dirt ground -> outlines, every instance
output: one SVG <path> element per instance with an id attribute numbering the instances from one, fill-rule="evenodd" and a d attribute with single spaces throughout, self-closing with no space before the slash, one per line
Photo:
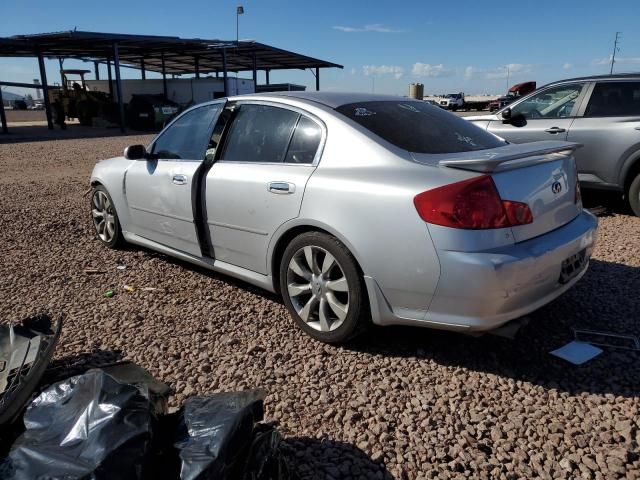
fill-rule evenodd
<path id="1" fill-rule="evenodd" d="M 46 122 L 46 115 L 44 110 L 11 110 L 7 109 L 5 112 L 8 124 L 17 123 L 45 122 Z"/>
<path id="2" fill-rule="evenodd" d="M 640 336 L 640 221 L 618 206 L 600 216 L 599 240 L 589 272 L 570 292 L 529 316 L 529 322 L 513 340 L 489 335 L 478 337 L 413 328 L 375 328 L 347 346 L 336 347 L 319 344 L 296 330 L 278 298 L 251 286 L 135 247 L 111 252 L 94 239 L 86 194 L 91 169 L 97 160 L 120 154 L 125 145 L 149 141 L 149 136 L 116 137 L 0 143 L 0 322 L 17 321 L 36 312 L 65 313 L 66 321 L 53 366 L 72 370 L 127 359 L 137 362 L 176 390 L 170 404 L 177 406 L 188 395 L 260 387 L 266 389 L 266 421 L 274 422 L 285 437 L 285 452 L 301 477 L 314 479 L 363 478 L 409 479 L 428 478 L 640 478 L 640 352 L 608 348 L 598 357 L 578 368 L 547 353 L 573 339 L 573 327 Z M 108 288 L 117 291 L 113 299 L 102 296 Z M 89 267 L 105 271 L 101 274 L 83 273 Z M 134 293 L 125 292 L 123 285 L 134 286 Z M 116 270 L 117 263 L 125 264 L 126 270 Z"/>

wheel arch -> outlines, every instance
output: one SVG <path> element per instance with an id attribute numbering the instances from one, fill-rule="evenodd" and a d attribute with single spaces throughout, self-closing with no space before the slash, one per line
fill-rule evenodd
<path id="1" fill-rule="evenodd" d="M 621 174 L 621 181 L 620 183 L 623 187 L 623 192 L 626 197 L 629 188 L 634 179 L 640 172 L 640 149 L 632 155 L 628 159 L 623 167 Z"/>
<path id="2" fill-rule="evenodd" d="M 273 281 L 273 285 L 276 293 L 280 293 L 279 276 L 279 272 L 280 262 L 287 246 L 296 236 L 308 232 L 321 232 L 332 236 L 338 239 L 349 251 L 355 260 L 357 269 L 361 275 L 365 274 L 362 264 L 353 245 L 338 232 L 326 225 L 318 222 L 310 221 L 300 221 L 296 222 L 284 224 L 279 230 L 272 241 L 272 244 L 269 249 L 267 271 L 271 274 Z"/>

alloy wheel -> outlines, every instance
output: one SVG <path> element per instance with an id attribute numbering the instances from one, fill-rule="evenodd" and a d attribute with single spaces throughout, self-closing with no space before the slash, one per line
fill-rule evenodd
<path id="1" fill-rule="evenodd" d="M 97 189 L 93 194 L 92 201 L 92 210 L 91 212 L 94 225 L 97 233 L 99 237 L 103 242 L 108 243 L 112 242 L 116 234 L 116 222 L 115 211 L 109 198 L 105 192 Z"/>
<path id="2" fill-rule="evenodd" d="M 346 318 L 349 308 L 349 284 L 342 268 L 338 261 L 326 250 L 317 246 L 305 246 L 299 250 L 292 256 L 287 269 L 287 293 L 297 313 L 303 321 L 313 329 L 324 332 L 332 331 L 340 327 Z"/>

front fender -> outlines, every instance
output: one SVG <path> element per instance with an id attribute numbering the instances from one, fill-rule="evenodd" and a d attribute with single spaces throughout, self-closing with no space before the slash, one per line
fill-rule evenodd
<path id="1" fill-rule="evenodd" d="M 130 223 L 130 218 L 128 205 L 126 200 L 125 187 L 125 180 L 127 171 L 134 161 L 125 159 L 123 156 L 101 161 L 95 165 L 90 178 L 90 183 L 92 187 L 99 183 L 105 187 L 112 199 L 123 231 L 129 231 L 128 227 Z"/>

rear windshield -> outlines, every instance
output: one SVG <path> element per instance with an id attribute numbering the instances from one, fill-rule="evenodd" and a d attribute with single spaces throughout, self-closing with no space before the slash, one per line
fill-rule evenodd
<path id="1" fill-rule="evenodd" d="M 433 154 L 465 152 L 499 147 L 506 144 L 496 137 L 469 122 L 426 102 L 397 100 L 399 101 L 377 101 L 347 104 L 340 106 L 336 110 L 397 147 L 416 153 L 429 153 Z"/>

